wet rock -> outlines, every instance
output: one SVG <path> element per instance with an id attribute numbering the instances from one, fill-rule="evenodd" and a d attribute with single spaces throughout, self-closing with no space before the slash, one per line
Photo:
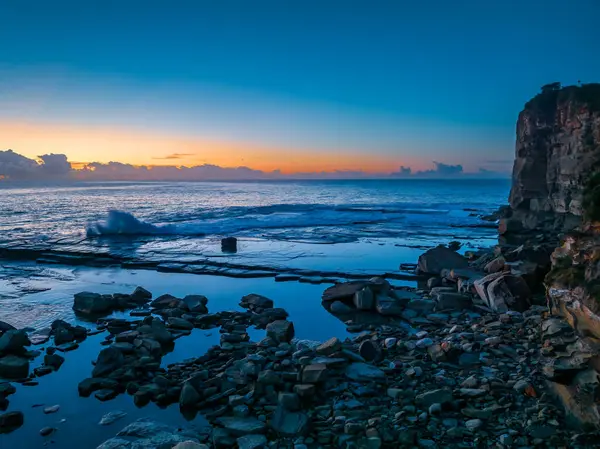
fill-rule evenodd
<path id="1" fill-rule="evenodd" d="M 29 374 L 29 360 L 23 357 L 12 355 L 8 355 L 0 358 L 0 378 L 11 379 L 19 379 L 26 378 Z"/>
<path id="2" fill-rule="evenodd" d="M 310 364 L 305 367 L 302 372 L 302 382 L 305 384 L 315 384 L 324 382 L 327 378 L 328 370 L 326 364 Z"/>
<path id="3" fill-rule="evenodd" d="M 354 313 L 355 309 L 347 305 L 341 301 L 336 301 L 331 304 L 330 309 L 329 309 L 331 313 L 336 314 L 341 314 L 339 315 Z"/>
<path id="4" fill-rule="evenodd" d="M 187 295 L 182 300 L 188 307 L 191 312 L 197 313 L 204 314 L 208 313 L 208 307 L 207 309 L 208 299 L 206 296 L 200 295 Z"/>
<path id="5" fill-rule="evenodd" d="M 243 436 L 251 434 L 258 434 L 266 432 L 266 424 L 258 419 L 250 417 L 243 418 L 231 417 L 222 417 L 215 419 L 217 423 L 233 436 Z"/>
<path id="6" fill-rule="evenodd" d="M 166 309 L 181 309 L 186 310 L 188 309 L 187 305 L 182 300 L 169 294 L 165 294 L 158 297 L 151 302 L 150 305 L 153 309 L 157 309 L 161 310 Z"/>
<path id="7" fill-rule="evenodd" d="M 365 287 L 355 293 L 353 297 L 353 301 L 355 306 L 358 310 L 372 310 L 375 305 L 375 299 L 372 291 L 369 287 Z"/>
<path id="8" fill-rule="evenodd" d="M 276 410 L 270 423 L 272 429 L 281 435 L 291 437 L 303 435 L 308 431 L 309 419 L 305 413 L 301 412 L 291 412 L 280 405 Z"/>
<path id="9" fill-rule="evenodd" d="M 236 253 L 237 251 L 237 238 L 233 237 L 226 237 L 221 240 L 221 246 L 222 252 L 229 253 Z"/>
<path id="10" fill-rule="evenodd" d="M 103 377 L 122 367 L 124 363 L 124 357 L 122 352 L 116 348 L 112 347 L 109 347 L 104 349 L 100 352 L 94 368 L 92 374 L 93 377 Z"/>
<path id="11" fill-rule="evenodd" d="M 381 349 L 376 341 L 370 340 L 366 340 L 361 343 L 359 349 L 359 353 L 365 360 L 369 362 L 381 359 L 382 353 Z"/>
<path id="12" fill-rule="evenodd" d="M 191 441 L 187 441 L 179 443 L 177 445 L 173 446 L 173 449 L 208 449 L 210 448 L 206 445 Z"/>
<path id="13" fill-rule="evenodd" d="M 197 404 L 201 400 L 201 396 L 195 388 L 190 381 L 184 383 L 184 384 L 180 394 L 179 403 L 180 407 L 184 409 L 189 408 L 195 408 Z"/>
<path id="14" fill-rule="evenodd" d="M 171 328 L 182 330 L 192 330 L 194 327 L 192 323 L 182 318 L 173 317 L 169 317 L 171 318 L 168 318 L 168 323 Z"/>
<path id="15" fill-rule="evenodd" d="M 82 292 L 74 295 L 74 301 L 73 310 L 77 313 L 84 315 L 99 315 L 109 313 L 115 308 L 116 303 L 111 295 L 101 295 L 96 293 L 86 292 Z"/>
<path id="16" fill-rule="evenodd" d="M 344 301 L 348 301 L 352 299 L 356 293 L 364 288 L 368 283 L 364 281 L 354 281 L 348 282 L 340 283 L 326 289 L 322 296 L 322 300 L 327 302 L 331 302 L 339 300 Z"/>
<path id="17" fill-rule="evenodd" d="M 113 399 L 118 395 L 118 391 L 110 389 L 102 389 L 95 392 L 94 396 L 99 400 L 103 402 Z"/>
<path id="18" fill-rule="evenodd" d="M 25 352 L 25 347 L 31 344 L 29 339 L 26 333 L 22 330 L 7 330 L 0 338 L 0 354 L 13 354 L 20 355 Z"/>
<path id="19" fill-rule="evenodd" d="M 56 429 L 51 427 L 45 427 L 40 430 L 40 435 L 44 437 L 47 436 L 48 436 L 54 433 Z"/>
<path id="20" fill-rule="evenodd" d="M 266 447 L 267 443 L 267 438 L 263 435 L 247 435 L 237 439 L 238 449 L 262 449 Z"/>
<path id="21" fill-rule="evenodd" d="M 457 293 L 452 293 L 442 292 L 437 295 L 436 308 L 438 310 L 446 310 L 451 309 L 458 310 L 462 310 L 468 307 L 472 304 L 471 298 L 465 295 Z"/>
<path id="22" fill-rule="evenodd" d="M 332 336 L 332 338 L 323 343 L 316 348 L 316 352 L 321 355 L 329 355 L 335 353 L 341 349 L 342 345 L 338 338 Z"/>
<path id="23" fill-rule="evenodd" d="M 422 273 L 439 275 L 443 269 L 464 268 L 468 268 L 468 260 L 454 251 L 444 246 L 439 246 L 429 250 L 420 256 L 418 260 L 418 271 Z"/>
<path id="24" fill-rule="evenodd" d="M 272 300 L 261 295 L 255 294 L 251 294 L 243 297 L 240 303 L 241 307 L 247 308 L 251 310 L 261 310 L 274 308 L 273 307 L 274 304 Z"/>
<path id="25" fill-rule="evenodd" d="M 377 295 L 375 301 L 375 307 L 378 313 L 385 316 L 401 316 L 406 304 L 406 301 L 403 301 L 397 298 L 394 298 L 389 296 Z"/>
<path id="26" fill-rule="evenodd" d="M 142 418 L 130 424 L 120 431 L 115 438 L 110 439 L 100 445 L 97 449 L 106 449 L 163 448 L 171 448 L 180 443 L 191 441 L 195 443 L 199 443 L 199 436 L 194 430 L 184 429 L 164 424 L 147 418 Z"/>
<path id="27" fill-rule="evenodd" d="M 24 421 L 24 416 L 22 412 L 16 411 L 0 414 L 0 434 L 9 433 L 17 429 L 23 425 Z"/>
<path id="28" fill-rule="evenodd" d="M 346 368 L 345 375 L 349 378 L 356 381 L 381 381 L 385 379 L 385 373 L 380 369 L 374 366 L 363 363 L 352 363 Z"/>
<path id="29" fill-rule="evenodd" d="M 60 405 L 55 405 L 53 406 L 52 406 L 44 408 L 43 413 L 46 414 L 50 414 L 58 412 L 60 408 Z"/>
<path id="30" fill-rule="evenodd" d="M 130 296 L 131 300 L 136 303 L 139 304 L 144 304 L 148 302 L 152 299 L 152 293 L 142 287 L 138 286 Z"/>
<path id="31" fill-rule="evenodd" d="M 267 325 L 266 330 L 267 336 L 278 342 L 284 342 L 289 343 L 294 337 L 295 333 L 293 323 L 289 321 L 285 320 L 277 320 Z"/>
<path id="32" fill-rule="evenodd" d="M 117 421 L 125 417 L 127 414 L 126 412 L 119 410 L 115 410 L 117 411 L 112 411 L 104 415 L 99 422 L 99 426 L 100 425 L 104 426 L 112 424 Z"/>
<path id="33" fill-rule="evenodd" d="M 115 379 L 101 378 L 88 378 L 81 381 L 78 385 L 78 391 L 80 396 L 86 397 L 90 396 L 94 392 L 103 389 L 114 389 L 118 387 L 118 383 Z"/>
<path id="34" fill-rule="evenodd" d="M 451 390 L 445 389 L 436 389 L 420 394 L 416 396 L 416 403 L 423 408 L 429 408 L 433 404 L 437 403 L 442 404 L 450 402 L 453 400 L 453 395 Z"/>
<path id="35" fill-rule="evenodd" d="M 12 330 L 15 330 L 15 327 L 6 322 L 2 321 L 0 321 L 0 335 L 4 333 L 5 332 Z"/>

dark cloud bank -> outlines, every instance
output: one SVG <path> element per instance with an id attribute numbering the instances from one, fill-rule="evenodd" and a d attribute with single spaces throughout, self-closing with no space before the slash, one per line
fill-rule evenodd
<path id="1" fill-rule="evenodd" d="M 402 166 L 396 172 L 374 174 L 361 171 L 339 170 L 328 172 L 283 174 L 278 170 L 266 172 L 245 167 L 229 168 L 206 164 L 192 167 L 162 166 L 136 166 L 116 162 L 102 163 L 94 162 L 78 169 L 74 169 L 64 154 L 50 154 L 42 155 L 36 160 L 25 157 L 11 150 L 0 151 L 0 178 L 11 180 L 45 180 L 122 181 L 142 180 L 149 181 L 186 181 L 209 180 L 266 180 L 289 179 L 353 179 L 388 178 L 506 178 L 508 173 L 492 171 L 481 168 L 478 173 L 464 173 L 462 165 L 451 165 L 433 161 L 434 169 L 414 172 L 411 168 Z M 175 159 L 173 156 L 164 159 Z"/>

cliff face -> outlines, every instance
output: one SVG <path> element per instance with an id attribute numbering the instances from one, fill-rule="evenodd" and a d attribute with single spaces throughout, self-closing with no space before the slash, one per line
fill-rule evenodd
<path id="1" fill-rule="evenodd" d="M 511 210 L 501 222 L 500 232 L 506 235 L 526 235 L 526 247 L 532 247 L 532 234 L 546 249 L 555 248 L 550 259 L 538 263 L 541 272 L 547 272 L 544 282 L 550 315 L 542 324 L 545 360 L 543 370 L 549 387 L 563 404 L 572 424 L 600 429 L 600 227 L 590 221 L 600 219 L 600 121 L 600 83 L 562 88 L 557 84 L 544 86 L 541 93 L 527 103 L 517 122 L 516 155 L 513 172 L 513 182 L 509 200 Z M 567 232 L 558 246 L 558 239 L 561 231 Z"/>
<path id="2" fill-rule="evenodd" d="M 536 215 L 546 217 L 558 214 L 569 214 L 576 217 L 582 217 L 582 196 L 586 181 L 591 175 L 600 168 L 600 84 L 589 84 L 581 86 L 573 86 L 561 88 L 557 85 L 545 86 L 542 92 L 528 102 L 518 118 L 517 127 L 516 154 L 513 171 L 513 181 L 509 201 L 511 208 L 527 229 L 540 226 L 540 220 L 523 219 Z"/>

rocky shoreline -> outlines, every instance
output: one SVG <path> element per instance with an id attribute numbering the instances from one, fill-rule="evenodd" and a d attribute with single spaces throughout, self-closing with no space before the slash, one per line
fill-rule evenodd
<path id="1" fill-rule="evenodd" d="M 0 375 L 25 385 L 60 368 L 68 352 L 91 333 L 106 332 L 103 348 L 88 378 L 80 381 L 78 394 L 106 402 L 120 394 L 129 394 L 139 408 L 151 401 L 162 407 L 177 403 L 188 420 L 200 412 L 213 426 L 202 435 L 190 429 L 184 431 L 147 420 L 132 423 L 100 447 L 185 447 L 290 447 L 467 447 L 496 444 L 502 446 L 585 447 L 588 436 L 566 428 L 564 412 L 556 406 L 545 383 L 549 341 L 567 324 L 553 317 L 548 325 L 548 308 L 521 302 L 529 299 L 493 253 L 471 255 L 471 261 L 444 246 L 427 251 L 418 263 L 420 274 L 429 277 L 426 289 L 393 288 L 384 278 L 339 283 L 323 291 L 323 307 L 345 322 L 354 339 L 313 342 L 294 339 L 294 327 L 286 312 L 264 296 L 250 294 L 241 299 L 242 310 L 209 314 L 207 297 L 196 295 L 178 298 L 166 294 L 152 300 L 152 294 L 139 286 L 132 294 L 101 295 L 87 292 L 75 295 L 73 308 L 79 314 L 91 317 L 127 309 L 131 319 L 98 318 L 96 331 L 57 321 L 47 330 L 30 333 L 2 324 Z M 199 357 L 161 368 L 162 355 L 193 330 L 219 328 L 220 344 Z M 30 344 L 45 346 L 51 338 L 54 344 L 45 348 L 44 364 L 29 374 L 28 359 L 42 351 L 27 351 Z M 0 415 L 1 430 L 10 431 L 22 425 L 23 415 L 16 411 Z M 16 390 L 13 384 L 3 383 L 0 389 L 4 409 Z M 264 328 L 267 336 L 259 342 L 249 341 L 248 327 Z M 493 284 L 483 280 L 493 275 L 504 281 Z M 59 429 L 40 429 L 46 438 Z"/>

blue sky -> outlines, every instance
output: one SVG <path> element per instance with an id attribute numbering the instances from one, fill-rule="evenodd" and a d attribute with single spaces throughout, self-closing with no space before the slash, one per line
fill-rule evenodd
<path id="1" fill-rule="evenodd" d="M 595 47 L 600 40 L 600 2 L 592 0 L 452 1 L 170 1 L 58 1 L 16 1 L 0 3 L 0 43 L 0 121 L 79 128 L 92 126 L 125 129 L 137 134 L 154 132 L 170 138 L 233 142 L 243 147 L 278 149 L 284 166 L 290 152 L 307 159 L 315 152 L 331 152 L 338 158 L 351 154 L 351 168 L 340 161 L 340 169 L 357 169 L 363 160 L 380 158 L 382 165 L 413 165 L 423 170 L 434 161 L 463 164 L 470 171 L 480 167 L 510 169 L 516 118 L 524 103 L 546 83 L 559 80 L 565 84 L 600 81 L 600 60 Z M 102 160 L 102 153 L 92 144 L 89 150 L 65 150 L 70 159 Z M 144 162 L 140 146 L 123 155 L 124 162 Z M 252 161 L 251 153 L 240 150 L 239 158 L 231 157 L 232 162 Z M 219 158 L 208 150 L 197 160 L 221 162 Z M 27 142 L 22 152 L 29 156 L 42 150 Z M 7 149 L 23 141 L 16 138 L 0 144 Z"/>

